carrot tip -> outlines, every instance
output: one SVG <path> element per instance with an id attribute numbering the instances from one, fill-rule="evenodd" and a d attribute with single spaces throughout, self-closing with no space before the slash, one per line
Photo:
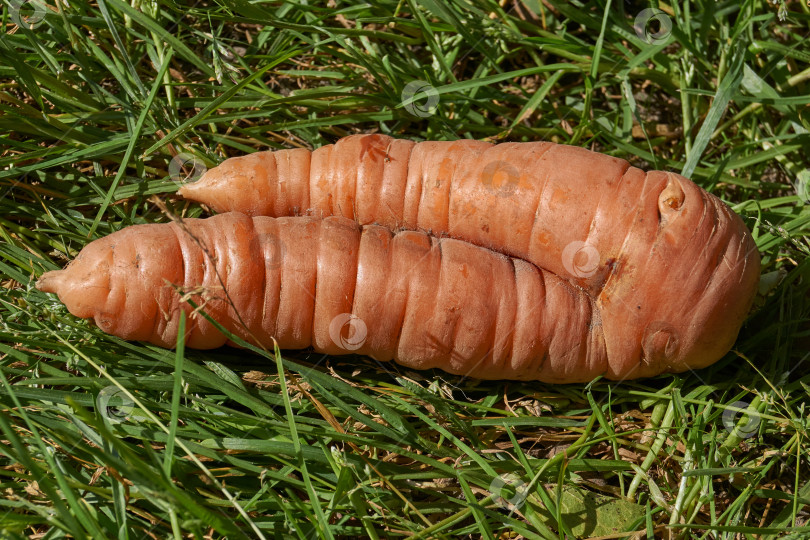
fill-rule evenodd
<path id="1" fill-rule="evenodd" d="M 57 293 L 63 277 L 61 269 L 56 271 L 49 271 L 42 275 L 39 280 L 35 283 L 35 287 L 42 292 L 51 293 Z"/>
<path id="2" fill-rule="evenodd" d="M 211 182 L 206 177 L 205 173 L 201 178 L 196 181 L 181 185 L 177 192 L 181 196 L 187 199 L 196 201 L 198 196 L 200 196 L 201 191 L 205 191 L 205 190 Z"/>

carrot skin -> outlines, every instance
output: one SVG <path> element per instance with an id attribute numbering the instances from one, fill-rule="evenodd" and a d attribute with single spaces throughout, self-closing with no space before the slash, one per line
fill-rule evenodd
<path id="1" fill-rule="evenodd" d="M 590 295 L 604 329 L 605 344 L 613 373 L 626 373 L 660 363 L 698 368 L 711 364 L 730 350 L 752 305 L 759 281 L 760 259 L 756 244 L 742 220 L 722 201 L 676 173 L 638 170 L 623 160 L 579 148 L 543 142 L 491 144 L 479 141 L 425 142 L 416 143 L 380 135 L 353 135 L 309 153 L 303 150 L 258 153 L 229 160 L 207 172 L 198 182 L 181 187 L 179 194 L 220 211 L 240 211 L 253 215 L 287 215 L 344 216 L 364 225 L 378 224 L 393 230 L 406 229 L 428 231 L 435 236 L 455 238 L 529 262 Z M 295 152 L 302 165 L 287 176 L 263 174 L 260 164 L 285 152 Z M 282 183 L 297 199 L 273 200 Z M 252 193 L 249 198 L 231 193 L 239 190 Z"/>
<path id="2" fill-rule="evenodd" d="M 188 314 L 186 341 L 188 348 L 209 349 L 229 344 L 228 338 L 190 306 L 189 299 L 237 337 L 271 348 L 274 337 L 283 349 L 313 348 L 317 352 L 335 355 L 356 353 L 418 369 L 440 368 L 451 373 L 486 379 L 514 379 L 581 383 L 601 374 L 616 378 L 607 356 L 602 331 L 590 296 L 561 279 L 526 262 L 453 239 L 439 239 L 414 230 L 395 233 L 379 225 L 362 226 L 344 217 L 254 217 L 228 212 L 208 219 L 186 219 L 180 223 L 132 226 L 90 243 L 66 269 L 44 274 L 36 287 L 57 294 L 75 316 L 92 317 L 102 330 L 126 339 L 137 339 L 165 347 L 175 346 L 181 310 Z M 663 366 L 635 372 L 639 375 L 651 375 Z"/>

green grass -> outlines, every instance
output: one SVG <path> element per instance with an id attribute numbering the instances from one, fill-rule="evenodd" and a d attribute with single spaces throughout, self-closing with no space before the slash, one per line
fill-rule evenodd
<path id="1" fill-rule="evenodd" d="M 3 4 L 0 51 L 0 525 L 3 538 L 398 538 L 557 538 L 587 536 L 635 537 L 756 538 L 794 530 L 793 539 L 810 534 L 810 419 L 810 160 L 810 9 L 805 1 L 773 4 L 762 0 L 705 0 L 662 5 L 672 30 L 651 21 L 648 41 L 632 25 L 647 3 L 484 0 L 385 0 L 368 4 L 341 1 L 212 2 L 50 0 L 47 9 L 28 2 L 22 10 L 34 28 L 17 26 L 19 1 Z M 178 184 L 174 155 L 211 166 L 227 157 L 267 148 L 316 147 L 351 133 L 372 131 L 418 139 L 551 140 L 606 152 L 645 167 L 683 171 L 740 212 L 754 234 L 763 259 L 762 290 L 732 352 L 707 370 L 646 380 L 559 386 L 461 379 L 438 372 L 416 373 L 361 358 L 239 350 L 171 351 L 117 339 L 70 315 L 56 299 L 32 288 L 41 272 L 62 266 L 90 240 L 131 224 L 167 221 L 159 203 L 192 217 L 203 211 L 173 196 Z"/>

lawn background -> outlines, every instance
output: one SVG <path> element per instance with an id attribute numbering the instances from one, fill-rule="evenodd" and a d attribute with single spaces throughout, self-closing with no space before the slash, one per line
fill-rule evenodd
<path id="1" fill-rule="evenodd" d="M 810 401 L 810 242 L 810 108 L 810 8 L 805 2 L 693 1 L 673 3 L 456 0 L 215 2 L 49 0 L 47 4 L 4 0 L 0 51 L 0 530 L 3 538 L 315 538 L 364 537 L 473 538 L 656 537 L 755 538 L 787 531 L 796 539 L 809 534 L 808 405 Z M 435 372 L 418 373 L 360 358 L 297 353 L 278 356 L 227 349 L 212 352 L 170 351 L 114 338 L 69 315 L 57 299 L 32 288 L 41 272 L 63 266 L 90 240 L 135 223 L 166 222 L 168 211 L 195 218 L 205 212 L 173 196 L 180 182 L 227 157 L 265 149 L 319 146 L 362 131 L 419 139 L 549 140 L 603 151 L 641 167 L 680 171 L 730 203 L 752 229 L 763 259 L 763 286 L 732 353 L 707 370 L 640 381 L 557 386 L 534 383 L 482 382 Z"/>

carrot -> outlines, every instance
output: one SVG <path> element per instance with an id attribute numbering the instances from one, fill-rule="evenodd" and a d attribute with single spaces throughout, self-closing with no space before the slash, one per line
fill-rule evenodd
<path id="1" fill-rule="evenodd" d="M 661 372 L 663 365 L 706 365 L 729 351 L 751 306 L 758 284 L 760 261 L 756 245 L 741 219 L 724 203 L 679 174 L 657 171 L 643 172 L 623 160 L 574 147 L 543 142 L 491 144 L 472 140 L 415 143 L 382 135 L 354 135 L 311 152 L 302 149 L 262 152 L 230 159 L 207 172 L 198 182 L 180 187 L 181 196 L 204 203 L 216 211 L 241 211 L 253 216 L 315 215 L 348 217 L 363 225 L 376 223 L 395 230 L 405 228 L 459 239 L 525 260 L 587 293 L 598 316 L 592 323 L 602 326 L 609 363 L 641 362 Z"/>
<path id="2" fill-rule="evenodd" d="M 486 379 L 516 379 L 581 383 L 602 374 L 614 379 L 653 375 L 667 369 L 685 370 L 692 358 L 675 354 L 672 364 L 645 365 L 639 357 L 608 357 L 599 314 L 588 295 L 561 279 L 526 262 L 453 239 L 439 239 L 420 232 L 406 231 L 395 233 L 382 226 L 361 226 L 343 217 L 250 218 L 240 213 L 228 213 L 205 219 L 189 219 L 176 223 L 131 226 L 88 244 L 65 269 L 44 274 L 36 285 L 42 291 L 56 293 L 75 317 L 92 318 L 102 330 L 125 339 L 146 341 L 166 348 L 175 346 L 181 310 L 190 315 L 185 342 L 189 348 L 210 349 L 229 343 L 227 337 L 191 307 L 189 299 L 236 336 L 271 348 L 274 337 L 282 349 L 314 348 L 318 352 L 334 355 L 356 353 L 418 369 L 440 368 L 451 373 Z"/>

